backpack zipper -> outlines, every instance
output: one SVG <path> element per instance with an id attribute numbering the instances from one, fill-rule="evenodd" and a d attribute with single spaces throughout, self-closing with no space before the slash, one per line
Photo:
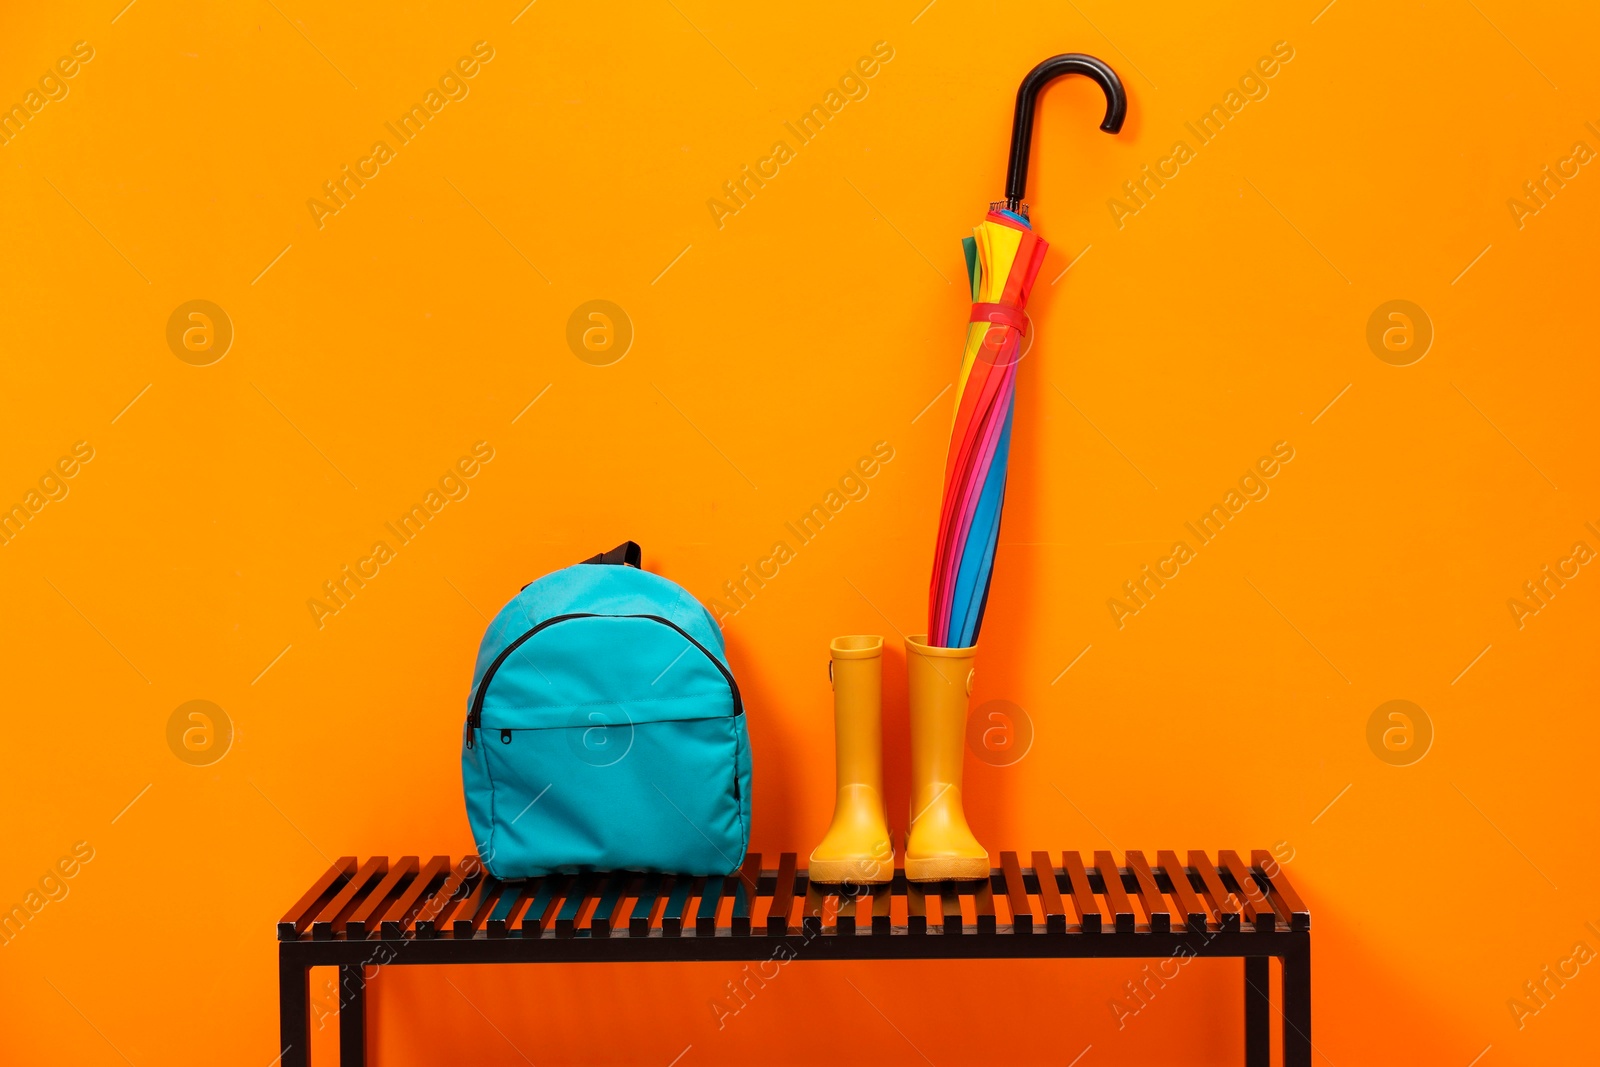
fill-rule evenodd
<path id="1" fill-rule="evenodd" d="M 614 615 L 598 613 L 570 613 L 552 617 L 541 622 L 525 632 L 504 648 L 486 670 L 475 693 L 467 724 L 466 746 L 471 749 L 481 725 L 482 713 L 488 687 L 496 673 L 513 652 L 534 635 L 554 624 L 575 619 L 602 618 L 646 619 L 669 627 L 674 630 L 703 654 L 723 676 L 728 685 L 733 699 L 735 715 L 742 715 L 744 711 L 740 692 L 730 670 L 713 654 L 681 627 L 666 618 L 647 614 L 632 614 Z M 502 740 L 506 741 L 506 731 L 502 731 Z"/>

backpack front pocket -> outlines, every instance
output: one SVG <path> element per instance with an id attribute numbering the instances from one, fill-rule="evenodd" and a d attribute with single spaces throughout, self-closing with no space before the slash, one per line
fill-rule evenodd
<path id="1" fill-rule="evenodd" d="M 500 878 L 534 877 L 548 873 L 622 869 L 694 875 L 728 874 L 738 869 L 748 837 L 743 777 L 748 768 L 742 716 L 631 722 L 614 707 L 589 711 L 590 725 L 511 729 L 484 728 L 480 735 L 481 757 L 490 789 L 489 836 L 485 861 Z"/>

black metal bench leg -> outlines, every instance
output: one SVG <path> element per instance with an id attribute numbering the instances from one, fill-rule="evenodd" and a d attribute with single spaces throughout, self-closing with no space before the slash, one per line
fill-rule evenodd
<path id="1" fill-rule="evenodd" d="M 1311 962 L 1309 938 L 1297 949 L 1284 955 L 1282 960 L 1283 1006 L 1283 1040 L 1285 1067 L 1312 1067 L 1311 1018 Z"/>
<path id="2" fill-rule="evenodd" d="M 366 991 L 363 965 L 340 965 L 340 1067 L 366 1067 Z"/>
<path id="3" fill-rule="evenodd" d="M 279 971 L 280 1053 L 277 1063 L 278 1067 L 310 1067 L 309 978 L 309 969 L 301 963 L 291 958 L 286 946 L 280 945 Z"/>
<path id="4" fill-rule="evenodd" d="M 1270 1067 L 1271 1050 L 1270 1023 L 1270 957 L 1244 957 L 1245 990 L 1245 1067 Z"/>

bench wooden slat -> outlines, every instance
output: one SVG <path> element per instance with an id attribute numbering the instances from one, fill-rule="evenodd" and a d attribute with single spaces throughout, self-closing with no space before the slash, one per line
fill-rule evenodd
<path id="1" fill-rule="evenodd" d="M 1065 933 L 1067 928 L 1067 918 L 1059 887 L 1055 868 L 1048 853 L 1043 851 L 1035 851 L 1032 855 L 1032 863 L 1039 886 L 1039 899 L 1045 914 L 1046 932 Z"/>
<path id="2" fill-rule="evenodd" d="M 1294 922 L 1294 916 L 1281 896 L 1276 892 L 1270 892 L 1269 899 L 1273 910 L 1277 917 L 1291 929 L 1295 929 Z"/>
<path id="3" fill-rule="evenodd" d="M 497 938 L 507 936 L 517 909 L 543 879 L 506 884 L 496 900 L 494 908 L 488 916 L 485 925 L 487 936 Z"/>
<path id="4" fill-rule="evenodd" d="M 878 883 L 873 886 L 871 898 L 871 916 L 870 931 L 875 936 L 889 935 L 892 931 L 892 917 L 893 887 L 892 883 Z"/>
<path id="5" fill-rule="evenodd" d="M 802 913 L 802 931 L 812 937 L 822 932 L 824 921 L 826 899 L 830 894 L 825 891 L 820 883 L 808 882 Z"/>
<path id="6" fill-rule="evenodd" d="M 554 911 L 561 900 L 566 887 L 573 878 L 569 875 L 553 874 L 541 880 L 523 916 L 521 927 L 523 937 L 538 937 L 551 926 Z"/>
<path id="7" fill-rule="evenodd" d="M 1091 888 L 1086 868 L 1079 851 L 1065 851 L 1063 855 L 1063 869 L 1069 880 L 1069 892 L 1081 932 L 1088 934 L 1097 934 L 1103 932 L 1103 917 L 1096 897 Z"/>
<path id="8" fill-rule="evenodd" d="M 473 936 L 486 918 L 501 883 L 485 872 L 482 876 L 467 884 L 466 895 L 447 915 L 442 914 L 435 924 L 441 932 L 448 928 L 452 936 L 465 938 Z M 456 897 L 462 897 L 459 890 Z"/>
<path id="9" fill-rule="evenodd" d="M 631 872 L 616 871 L 605 873 L 597 883 L 592 895 L 596 905 L 590 910 L 588 920 L 580 929 L 587 929 L 592 937 L 610 936 L 610 917 L 619 902 L 625 898 L 627 889 L 633 877 Z"/>
<path id="10" fill-rule="evenodd" d="M 662 917 L 662 927 L 664 936 L 675 937 L 681 936 L 683 925 L 691 898 L 704 883 L 704 879 L 679 876 L 675 880 L 670 896 Z"/>
<path id="11" fill-rule="evenodd" d="M 746 936 L 750 935 L 755 901 L 758 895 L 761 869 L 761 853 L 748 853 L 738 874 L 738 881 L 735 887 L 733 911 L 730 921 L 731 932 L 735 936 Z"/>
<path id="12" fill-rule="evenodd" d="M 370 857 L 332 898 L 327 901 L 311 923 L 311 932 L 314 940 L 332 940 L 335 935 L 336 925 L 345 913 L 353 911 L 357 900 L 357 894 L 369 886 L 375 878 L 380 879 L 387 870 L 387 860 L 383 857 Z"/>
<path id="13" fill-rule="evenodd" d="M 439 879 L 445 877 L 450 865 L 449 856 L 434 856 L 422 869 L 395 901 L 380 923 L 381 937 L 386 940 L 402 938 L 415 918 L 415 907 L 422 895 Z"/>
<path id="14" fill-rule="evenodd" d="M 979 883 L 974 893 L 977 932 L 981 935 L 992 935 L 997 931 L 997 925 L 991 882 L 986 879 Z"/>
<path id="15" fill-rule="evenodd" d="M 1207 913 L 1195 893 L 1189 880 L 1187 871 L 1173 850 L 1158 850 L 1158 863 L 1172 888 L 1172 896 L 1177 901 L 1186 920 L 1187 928 L 1195 932 L 1204 933 L 1207 927 Z"/>
<path id="16" fill-rule="evenodd" d="M 1097 872 L 1100 876 L 1104 887 L 1104 895 L 1113 916 L 1114 928 L 1121 933 L 1131 933 L 1135 931 L 1135 916 L 1123 882 L 1120 870 L 1111 852 L 1097 849 L 1093 855 Z"/>
<path id="17" fill-rule="evenodd" d="M 431 937 L 445 925 L 459 898 L 461 888 L 475 870 L 481 870 L 476 855 L 463 858 L 450 869 L 444 883 L 435 893 L 431 894 L 412 925 L 417 937 Z"/>
<path id="18" fill-rule="evenodd" d="M 311 921 L 325 895 L 337 891 L 344 884 L 344 880 L 353 876 L 356 869 L 356 858 L 352 856 L 340 857 L 330 866 L 283 917 L 278 924 L 278 935 L 280 939 L 292 939 L 298 936 Z"/>
<path id="19" fill-rule="evenodd" d="M 613 933 L 626 926 L 628 916 L 623 913 L 627 911 L 630 916 L 629 900 L 636 898 L 645 875 L 635 873 L 630 873 L 624 885 L 623 890 L 614 903 L 607 918 L 609 930 Z"/>
<path id="20" fill-rule="evenodd" d="M 618 925 L 622 910 L 628 898 L 636 889 L 638 876 L 624 872 L 619 872 L 611 877 L 604 894 L 599 901 L 589 925 L 591 936 L 602 937 L 612 936 Z"/>
<path id="21" fill-rule="evenodd" d="M 697 936 L 706 937 L 715 936 L 717 913 L 724 890 L 725 878 L 721 876 L 712 876 L 707 879 L 701 894 L 697 915 L 695 929 Z"/>
<path id="22" fill-rule="evenodd" d="M 576 887 L 578 879 L 576 875 L 557 876 L 551 898 L 546 902 L 537 924 L 538 930 L 554 932 L 555 920 L 565 902 L 566 898 Z M 530 905 L 527 916 L 534 915 L 533 909 Z M 524 922 L 524 929 L 528 928 L 526 916 Z"/>
<path id="23" fill-rule="evenodd" d="M 1001 867 L 1003 874 L 1007 897 L 1012 914 L 1012 928 L 1014 934 L 1030 934 L 1033 929 L 1033 915 L 1016 852 L 1001 852 Z"/>
<path id="24" fill-rule="evenodd" d="M 1239 901 L 1223 885 L 1219 875 L 1206 853 L 1200 850 L 1190 850 L 1188 854 L 1189 865 L 1200 875 L 1204 888 L 1204 895 L 1211 905 L 1220 929 L 1228 931 L 1237 931 L 1240 927 Z"/>
<path id="25" fill-rule="evenodd" d="M 568 892 L 566 900 L 557 914 L 554 923 L 555 934 L 559 938 L 575 936 L 577 922 L 588 901 L 596 891 L 597 874 L 591 873 L 580 874 L 572 888 Z"/>
<path id="26" fill-rule="evenodd" d="M 380 883 L 365 896 L 345 924 L 346 940 L 364 940 L 383 915 L 385 906 L 403 879 L 417 872 L 419 860 L 417 856 L 405 856 L 389 867 L 388 872 Z"/>
<path id="27" fill-rule="evenodd" d="M 1252 850 L 1252 862 L 1269 881 L 1272 891 L 1272 899 L 1275 906 L 1281 905 L 1292 930 L 1308 930 L 1310 925 L 1309 910 L 1292 886 L 1278 861 L 1266 850 Z"/>
<path id="28" fill-rule="evenodd" d="M 946 880 L 940 887 L 940 898 L 942 903 L 943 933 L 947 935 L 964 935 L 964 923 L 961 900 L 960 884 Z"/>
<path id="29" fill-rule="evenodd" d="M 788 931 L 788 918 L 793 902 L 796 878 L 796 854 L 789 852 L 780 853 L 780 861 L 772 899 L 767 918 L 767 932 L 769 936 L 786 936 Z"/>
<path id="30" fill-rule="evenodd" d="M 1171 928 L 1172 913 L 1166 908 L 1166 900 L 1158 886 L 1155 877 L 1142 850 L 1129 850 L 1126 854 L 1127 863 L 1136 880 L 1138 897 L 1145 912 L 1151 933 L 1168 933 Z"/>
<path id="31" fill-rule="evenodd" d="M 940 882 L 923 883 L 921 887 L 924 894 L 924 907 L 928 932 L 943 932 L 945 894 L 948 883 Z"/>
<path id="32" fill-rule="evenodd" d="M 906 886 L 907 916 L 907 929 L 909 934 L 925 934 L 927 927 L 926 894 L 923 883 L 908 882 Z"/>
<path id="33" fill-rule="evenodd" d="M 593 937 L 609 937 L 611 932 L 610 916 L 617 905 L 624 897 L 630 876 L 622 872 L 611 872 L 604 879 L 596 888 L 595 894 L 597 901 L 588 921 L 587 928 Z"/>
<path id="34" fill-rule="evenodd" d="M 1234 850 L 1221 850 L 1218 855 L 1218 871 L 1224 886 L 1242 903 L 1244 922 L 1259 931 L 1272 928 L 1275 917 L 1265 894 L 1255 881 L 1248 868 Z"/>
<path id="35" fill-rule="evenodd" d="M 835 933 L 842 936 L 853 936 L 857 928 L 857 918 L 864 905 L 864 901 L 871 898 L 869 886 L 859 884 L 852 887 L 852 893 L 839 895 L 835 918 Z"/>
<path id="36" fill-rule="evenodd" d="M 477 884 L 475 880 L 484 873 L 480 860 L 475 855 L 464 857 L 452 868 L 445 882 L 423 908 L 414 924 L 414 930 L 417 937 L 430 938 L 446 927 L 463 896 L 463 886 L 469 886 L 464 892 L 469 893 Z"/>
<path id="37" fill-rule="evenodd" d="M 863 887 L 857 887 L 857 892 L 850 895 L 841 895 L 838 899 L 838 907 L 834 918 L 835 933 L 839 936 L 855 936 L 858 918 L 864 899 L 868 899 L 869 895 Z"/>
<path id="38" fill-rule="evenodd" d="M 652 923 L 652 917 L 656 902 L 660 898 L 664 877 L 659 874 L 649 874 L 641 883 L 628 919 L 628 932 L 630 937 L 647 937 Z"/>
<path id="39" fill-rule="evenodd" d="M 456 909 L 461 899 L 462 889 L 470 894 L 471 888 L 459 884 L 452 888 L 448 883 L 435 894 L 431 896 L 413 924 L 413 932 L 415 937 L 426 939 L 436 937 L 442 930 L 448 928 L 449 917 Z"/>
<path id="40" fill-rule="evenodd" d="M 821 899 L 821 906 L 818 915 L 824 928 L 831 926 L 836 930 L 847 912 L 852 913 L 859 887 L 854 887 L 844 884 L 820 884 L 818 888 Z M 808 882 L 807 905 L 808 914 L 811 901 Z"/>
<path id="41" fill-rule="evenodd" d="M 470 896 L 454 914 L 452 921 L 452 936 L 456 938 L 469 938 L 475 936 L 487 921 L 504 884 L 485 873 Z"/>
<path id="42" fill-rule="evenodd" d="M 627 877 L 624 872 L 595 872 L 587 897 L 581 902 L 573 924 L 573 937 L 580 930 L 587 930 L 593 935 L 593 922 L 601 914 L 598 906 L 601 898 L 609 894 L 611 887 Z"/>

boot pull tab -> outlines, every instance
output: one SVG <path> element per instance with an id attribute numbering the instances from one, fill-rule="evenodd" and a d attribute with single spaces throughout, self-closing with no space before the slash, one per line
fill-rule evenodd
<path id="1" fill-rule="evenodd" d="M 967 697 L 971 697 L 974 690 L 975 668 L 969 669 L 966 681 L 965 688 Z"/>
<path id="2" fill-rule="evenodd" d="M 832 687 L 834 682 L 834 678 L 833 663 L 831 658 L 828 663 L 828 675 L 830 683 L 830 687 Z"/>

